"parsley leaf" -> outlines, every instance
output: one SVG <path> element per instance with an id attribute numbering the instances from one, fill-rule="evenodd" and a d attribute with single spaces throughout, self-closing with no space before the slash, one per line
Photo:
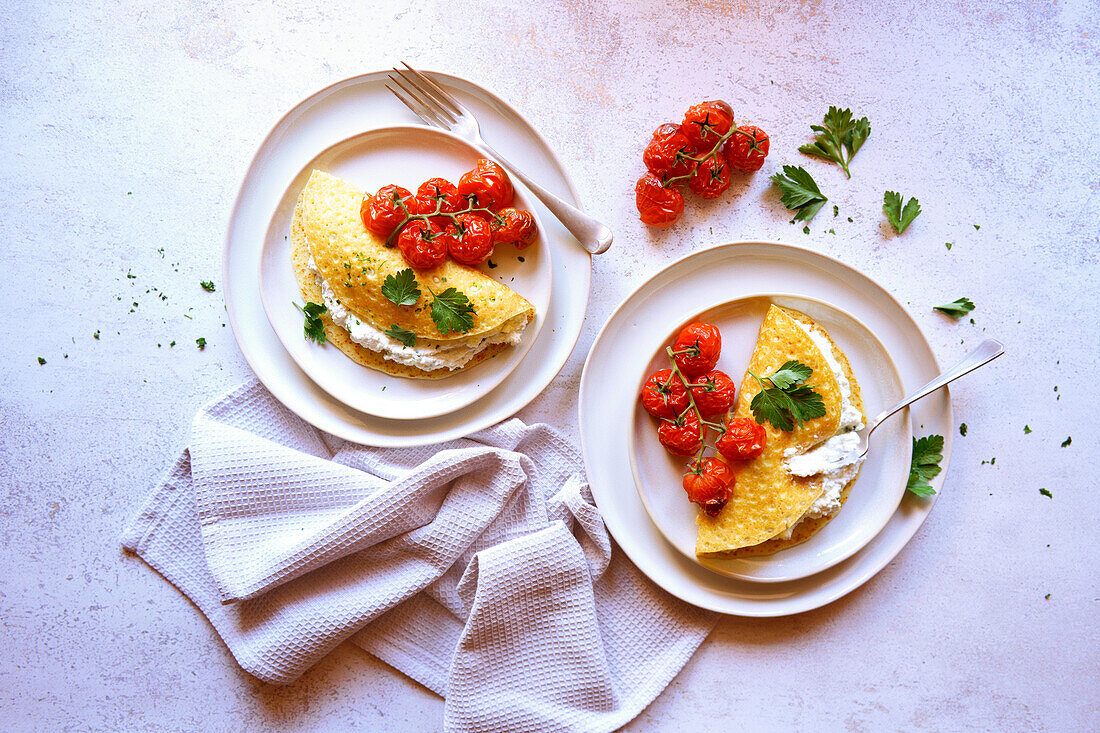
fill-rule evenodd
<path id="1" fill-rule="evenodd" d="M 1071 445 L 1072 439 L 1071 437 L 1067 437 L 1061 444 L 1061 447 L 1067 447 Z"/>
<path id="2" fill-rule="evenodd" d="M 400 327 L 395 324 L 391 324 L 390 328 L 383 331 L 386 335 L 400 342 L 407 347 L 411 347 L 415 345 L 416 341 L 416 334 Z"/>
<path id="3" fill-rule="evenodd" d="M 825 408 L 821 395 L 813 391 L 812 387 L 803 383 L 812 373 L 813 369 L 797 361 L 785 362 L 771 377 L 761 377 L 750 371 L 761 387 L 761 391 L 754 397 L 750 405 L 756 422 L 762 425 L 767 421 L 780 430 L 787 431 L 793 430 L 795 421 L 801 427 L 805 420 L 825 416 Z"/>
<path id="4" fill-rule="evenodd" d="M 1023 429 L 1024 434 L 1029 434 L 1034 431 L 1026 424 L 1025 425 Z"/>
<path id="5" fill-rule="evenodd" d="M 392 302 L 399 306 L 415 304 L 421 295 L 414 272 L 411 268 L 407 268 L 395 274 L 387 275 L 381 287 L 382 295 Z"/>
<path id="6" fill-rule="evenodd" d="M 196 339 L 196 343 L 199 350 L 204 350 L 206 346 L 206 341 L 205 337 L 200 337 Z"/>
<path id="7" fill-rule="evenodd" d="M 787 208 L 798 212 L 793 219 L 811 221 L 827 200 L 821 192 L 811 175 L 802 167 L 783 165 L 783 174 L 778 173 L 771 176 L 771 180 L 775 182 L 782 192 L 781 201 Z"/>
<path id="8" fill-rule="evenodd" d="M 893 191 L 886 191 L 884 197 L 883 210 L 887 218 L 894 227 L 898 235 L 902 234 L 912 221 L 922 212 L 918 201 L 914 196 L 902 207 L 903 195 Z"/>
<path id="9" fill-rule="evenodd" d="M 931 435 L 918 439 L 914 438 L 910 473 L 906 489 L 917 496 L 930 496 L 936 493 L 928 481 L 940 473 L 942 469 L 939 465 L 943 458 L 942 453 L 944 441 L 943 435 Z"/>
<path id="10" fill-rule="evenodd" d="M 974 310 L 975 306 L 973 302 L 968 298 L 962 297 L 948 304 L 936 306 L 932 308 L 954 318 L 958 319 Z"/>
<path id="11" fill-rule="evenodd" d="M 466 295 L 452 286 L 438 294 L 432 292 L 433 298 L 431 305 L 431 316 L 441 334 L 445 335 L 453 331 L 459 333 L 465 333 L 472 329 L 474 309 Z"/>
<path id="12" fill-rule="evenodd" d="M 215 292 L 215 286 L 212 281 L 201 281 L 200 285 L 205 291 L 210 292 Z"/>
<path id="13" fill-rule="evenodd" d="M 1052 494 L 1048 489 L 1044 488 L 1040 488 L 1039 491 L 1040 494 L 1045 496 L 1049 498 L 1052 498 Z M 1049 593 L 1047 597 L 1049 598 Z"/>
<path id="14" fill-rule="evenodd" d="M 39 364 L 40 365 L 44 365 L 47 363 L 46 359 L 40 356 L 36 358 Z"/>
<path id="15" fill-rule="evenodd" d="M 323 323 L 320 316 L 328 311 L 325 305 L 306 301 L 304 307 L 300 306 L 296 303 L 293 304 L 303 313 L 304 319 L 303 335 L 319 344 L 326 344 L 326 336 Z"/>
<path id="16" fill-rule="evenodd" d="M 959 428 L 960 432 L 961 435 L 965 437 L 967 433 L 968 428 L 966 423 L 961 423 Z"/>
<path id="17" fill-rule="evenodd" d="M 812 375 L 812 369 L 794 359 L 783 364 L 770 378 L 770 380 L 774 386 L 782 390 L 803 382 Z"/>
<path id="18" fill-rule="evenodd" d="M 800 146 L 799 151 L 805 154 L 829 160 L 839 165 L 850 179 L 849 163 L 869 136 L 871 129 L 867 116 L 855 121 L 850 108 L 841 110 L 834 106 L 830 106 L 823 119 L 822 125 L 811 125 L 811 129 L 817 134 L 814 143 Z"/>

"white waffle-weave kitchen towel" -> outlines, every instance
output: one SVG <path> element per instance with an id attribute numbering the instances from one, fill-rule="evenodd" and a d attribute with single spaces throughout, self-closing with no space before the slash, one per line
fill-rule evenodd
<path id="1" fill-rule="evenodd" d="M 585 484 L 579 455 L 552 428 L 511 420 L 466 438 L 435 446 L 394 449 L 365 448 L 333 438 L 300 421 L 254 380 L 206 406 L 194 419 L 190 442 L 126 531 L 123 542 L 200 607 L 245 671 L 274 684 L 290 683 L 343 641 L 350 640 L 445 697 L 446 730 L 613 730 L 636 716 L 668 684 L 712 628 L 716 617 L 681 602 L 654 586 L 613 546 Z"/>

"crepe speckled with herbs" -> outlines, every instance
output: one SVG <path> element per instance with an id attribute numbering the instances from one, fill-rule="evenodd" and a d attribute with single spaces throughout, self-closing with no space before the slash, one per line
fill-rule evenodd
<path id="1" fill-rule="evenodd" d="M 698 556 L 729 557 L 769 554 L 805 541 L 824 525 L 830 516 L 799 521 L 823 491 L 823 476 L 799 477 L 788 473 L 786 451 L 793 448 L 796 453 L 802 453 L 835 434 L 840 426 L 842 398 L 837 380 L 820 349 L 798 323 L 815 328 L 828 337 L 823 329 L 802 313 L 772 305 L 765 316 L 748 369 L 758 375 L 772 374 L 787 361 L 796 360 L 814 370 L 807 381 L 820 396 L 825 406 L 825 416 L 806 421 L 791 431 L 783 431 L 766 422 L 767 438 L 763 454 L 754 459 L 730 462 L 736 474 L 736 485 L 731 498 L 716 517 L 699 516 L 696 552 Z M 752 419 L 751 401 L 761 388 L 756 379 L 746 372 L 732 417 Z M 833 342 L 834 353 L 849 380 L 852 390 L 851 403 L 863 413 L 863 403 L 848 361 Z M 847 498 L 854 477 L 843 489 L 841 501 Z M 776 538 L 793 526 L 794 531 L 790 539 Z"/>
<path id="2" fill-rule="evenodd" d="M 398 248 L 390 247 L 366 230 L 359 213 L 364 193 L 336 176 L 314 169 L 297 202 L 291 224 L 292 263 L 303 297 L 308 301 L 322 303 L 321 289 L 309 267 L 310 254 L 339 302 L 357 318 L 383 331 L 395 325 L 416 335 L 418 343 L 430 345 L 467 340 L 490 333 L 509 320 L 522 315 L 529 323 L 535 316 L 534 306 L 513 290 L 476 269 L 447 260 L 435 268 L 414 272 L 421 296 L 416 305 L 398 306 L 383 296 L 382 285 L 388 275 L 395 275 L 409 267 Z M 399 377 L 442 378 L 463 371 L 509 348 L 507 344 L 491 344 L 458 370 L 438 369 L 429 371 L 397 363 L 352 341 L 347 330 L 333 323 L 328 313 L 322 315 L 327 340 L 358 363 Z M 474 308 L 473 324 L 469 332 L 441 334 L 430 314 L 431 291 L 438 293 L 452 287 L 465 294 Z"/>

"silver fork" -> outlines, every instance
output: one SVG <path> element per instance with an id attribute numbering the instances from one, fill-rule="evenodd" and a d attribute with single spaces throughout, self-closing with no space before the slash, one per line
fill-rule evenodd
<path id="1" fill-rule="evenodd" d="M 425 74 L 403 62 L 405 69 L 394 68 L 395 75 L 389 77 L 399 89 L 386 85 L 389 90 L 426 124 L 446 130 L 463 138 L 488 157 L 494 159 L 525 184 L 577 240 L 584 249 L 593 254 L 601 254 L 609 248 L 613 238 L 611 230 L 601 222 L 587 215 L 541 186 L 506 160 L 483 140 L 479 125 L 474 116 L 437 83 Z"/>

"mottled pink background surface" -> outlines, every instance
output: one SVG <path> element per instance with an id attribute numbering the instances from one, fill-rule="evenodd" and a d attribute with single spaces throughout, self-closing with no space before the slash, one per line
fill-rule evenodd
<path id="1" fill-rule="evenodd" d="M 120 529 L 185 436 L 191 414 L 204 401 L 248 376 L 219 299 L 198 289 L 199 280 L 218 279 L 225 221 L 248 160 L 271 125 L 301 98 L 338 79 L 405 60 L 481 82 L 515 105 L 549 141 L 571 173 L 585 205 L 614 227 L 616 246 L 595 261 L 589 317 L 572 357 L 554 384 L 519 416 L 575 431 L 576 386 L 591 339 L 617 303 L 653 272 L 684 254 L 719 242 L 760 238 L 805 244 L 864 270 L 906 303 L 944 363 L 953 361 L 985 335 L 1003 339 L 1010 354 L 953 389 L 956 419 L 970 426 L 956 441 L 943 495 L 927 523 L 898 558 L 866 586 L 830 606 L 794 617 L 768 620 L 724 618 L 687 667 L 629 729 L 954 730 L 1083 730 L 1100 728 L 1097 500 L 1098 222 L 1100 218 L 1100 53 L 1094 3 L 878 3 L 864 11 L 846 3 L 576 2 L 382 2 L 149 3 L 23 3 L 7 9 L 0 33 L 0 280 L 3 389 L 0 393 L 0 623 L 0 719 L 8 730 L 433 729 L 441 723 L 442 700 L 361 651 L 345 645 L 290 688 L 267 687 L 240 671 L 203 617 L 167 583 L 118 548 Z M 773 135 L 766 168 L 715 203 L 690 202 L 683 222 L 668 232 L 647 231 L 635 218 L 633 188 L 648 133 L 695 101 L 718 96 Z M 813 162 L 812 173 L 842 214 L 823 209 L 808 236 L 791 224 L 766 176 L 784 162 L 812 166 L 796 149 L 831 103 L 870 117 L 874 129 L 847 182 L 839 168 Z M 903 236 L 894 236 L 879 210 L 886 188 L 918 196 L 925 211 Z M 929 308 L 963 295 L 975 300 L 974 324 L 952 322 Z"/>

